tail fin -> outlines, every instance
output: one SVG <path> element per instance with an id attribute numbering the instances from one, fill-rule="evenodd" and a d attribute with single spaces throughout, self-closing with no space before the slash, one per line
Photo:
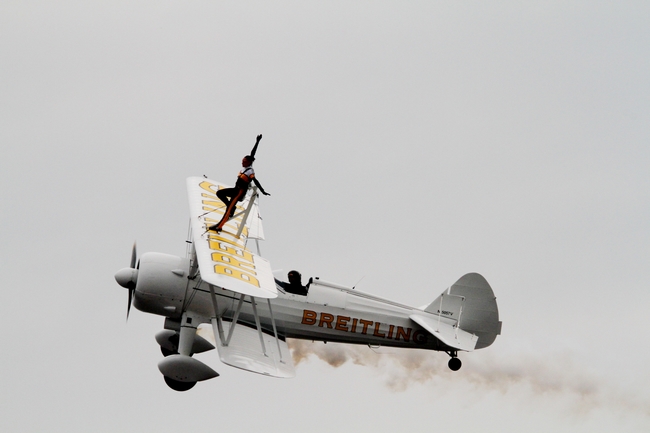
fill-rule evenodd
<path id="1" fill-rule="evenodd" d="M 433 314 L 438 314 L 456 320 L 457 325 L 460 329 L 479 336 L 475 349 L 479 349 L 491 345 L 500 333 L 502 324 L 499 320 L 497 303 L 492 289 L 484 277 L 476 273 L 469 273 L 462 277 L 428 306 L 424 310 Z"/>

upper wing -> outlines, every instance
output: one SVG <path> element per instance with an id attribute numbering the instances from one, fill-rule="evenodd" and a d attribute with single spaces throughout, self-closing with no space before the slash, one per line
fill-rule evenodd
<path id="1" fill-rule="evenodd" d="M 269 262 L 246 249 L 247 238 L 263 238 L 257 204 L 249 202 L 255 198 L 246 198 L 237 209 L 238 216 L 230 220 L 219 234 L 212 231 L 206 231 L 207 227 L 219 222 L 225 211 L 225 205 L 216 195 L 217 191 L 225 186 L 211 180 L 200 177 L 189 177 L 187 183 L 193 243 L 195 247 L 201 278 L 210 284 L 245 295 L 263 298 L 277 298 L 277 290 Z M 248 218 L 244 221 L 245 212 L 250 207 Z M 256 228 L 251 231 L 251 220 Z"/>

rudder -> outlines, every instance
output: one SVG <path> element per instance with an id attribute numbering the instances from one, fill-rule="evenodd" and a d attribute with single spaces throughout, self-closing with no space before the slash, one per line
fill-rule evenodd
<path id="1" fill-rule="evenodd" d="M 470 273 L 463 276 L 429 305 L 425 308 L 427 312 L 456 320 L 460 329 L 479 336 L 476 349 L 487 347 L 492 344 L 501 331 L 502 324 L 499 320 L 498 309 L 494 292 L 484 277 L 477 273 Z"/>

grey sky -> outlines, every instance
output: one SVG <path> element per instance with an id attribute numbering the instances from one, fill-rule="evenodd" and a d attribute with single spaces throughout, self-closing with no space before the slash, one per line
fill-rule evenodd
<path id="1" fill-rule="evenodd" d="M 650 426 L 650 363 L 647 277 L 650 239 L 650 5 L 646 2 L 264 2 L 9 2 L 0 3 L 1 260 L 5 278 L 0 314 L 4 330 L 0 402 L 0 430 L 25 432 L 254 430 L 313 431 L 430 431 L 436 429 L 494 432 L 646 432 Z M 304 349 L 316 353 L 299 364 L 295 380 L 270 379 L 221 365 L 215 352 L 202 355 L 222 376 L 181 395 L 168 390 L 156 366 L 161 355 L 153 337 L 163 320 L 134 311 L 125 326 L 127 292 L 112 279 L 115 272 L 128 264 L 132 242 L 137 239 L 139 252 L 154 251 L 184 255 L 188 218 L 185 177 L 203 174 L 229 184 L 258 133 L 264 133 L 255 168 L 262 185 L 273 195 L 261 201 L 267 239 L 260 247 L 275 269 L 298 269 L 304 274 L 351 286 L 370 293 L 415 306 L 426 304 L 466 272 L 481 272 L 498 296 L 503 332 L 491 348 L 462 355 L 463 369 L 451 374 L 445 354 L 376 353 L 316 343 Z M 335 355 L 351 360 L 335 369 L 322 360 Z"/>

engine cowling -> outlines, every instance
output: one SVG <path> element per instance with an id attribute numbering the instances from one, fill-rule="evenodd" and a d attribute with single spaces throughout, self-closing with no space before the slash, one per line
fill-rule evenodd
<path id="1" fill-rule="evenodd" d="M 136 308 L 144 312 L 175 318 L 181 317 L 182 309 L 188 286 L 188 276 L 190 268 L 190 263 L 189 259 L 161 253 L 146 253 L 141 258 L 138 272 L 133 304 Z"/>

